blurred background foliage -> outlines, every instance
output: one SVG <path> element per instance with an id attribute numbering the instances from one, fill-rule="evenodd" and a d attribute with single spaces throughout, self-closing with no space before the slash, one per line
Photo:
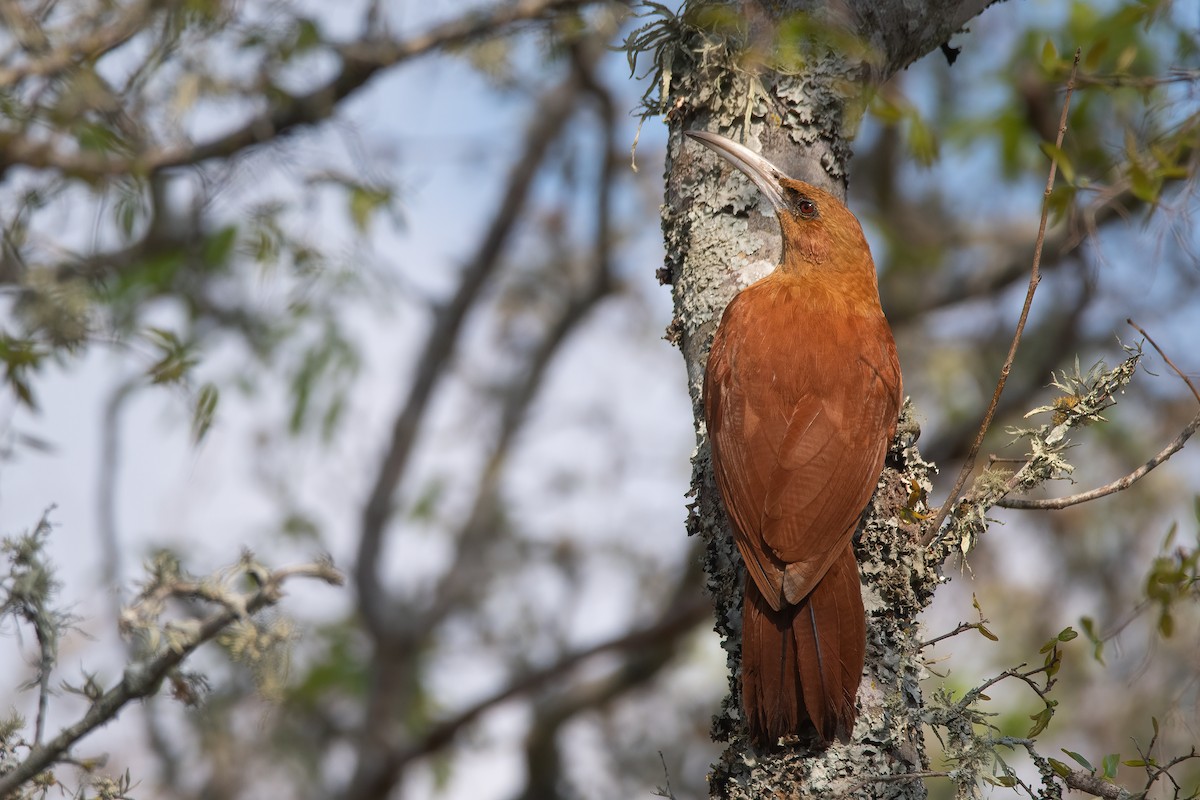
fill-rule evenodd
<path id="1" fill-rule="evenodd" d="M 655 282 L 663 127 L 633 116 L 654 90 L 618 49 L 648 16 L 702 14 L 704 8 L 556 0 L 503 4 L 359 2 L 332 8 L 296 0 L 5 0 L 0 3 L 0 341 L 5 396 L 0 402 L 0 518 L 5 536 L 35 529 L 60 573 L 55 603 L 80 619 L 63 637 L 52 684 L 114 680 L 130 652 L 112 634 L 144 559 L 165 549 L 203 574 L 248 547 L 280 563 L 328 550 L 353 578 L 350 590 L 296 588 L 284 606 L 289 657 L 245 659 L 246 639 L 226 639 L 175 681 L 177 699 L 146 702 L 79 746 L 86 793 L 119 797 L 127 766 L 139 797 L 632 797 L 668 784 L 679 798 L 705 795 L 709 719 L 726 685 L 694 551 L 682 528 L 692 430 L 682 364 L 660 335 L 670 315 L 668 293 Z M 1042 287 L 986 453 L 1017 458 L 1004 429 L 1052 398 L 1051 371 L 1120 358 L 1132 316 L 1188 374 L 1200 372 L 1195 178 L 1200 120 L 1200 18 L 1195 5 L 1162 0 L 1002 3 L 877 92 L 856 139 L 849 201 L 868 229 L 909 392 L 921 413 L 923 452 L 952 476 L 994 387 L 1027 279 L 1049 155 L 1060 163 Z M 1138 746 L 1164 761 L 1200 741 L 1200 620 L 1195 605 L 1200 461 L 1187 450 L 1125 493 L 1058 512 L 1007 511 L 943 590 L 927 620 L 929 639 L 983 616 L 995 641 L 972 630 L 931 647 L 930 684 L 961 694 L 1008 667 L 1042 660 L 1039 648 L 1070 625 L 1080 636 L 1062 641 L 1054 717 L 1038 740 L 1045 755 L 1077 754 L 1134 788 L 1146 783 Z M 1077 490 L 1117 479 L 1156 453 L 1196 415 L 1196 398 L 1153 354 L 1144 373 L 1075 451 Z M 35 717 L 40 651 L 16 605 L 6 606 L 6 705 Z M 987 693 L 1001 731 L 1026 735 L 1044 703 L 1003 683 Z M 1075 48 L 1082 48 L 1079 85 L 1062 151 L 1053 148 L 1062 90 Z M 74 721 L 86 700 L 54 689 L 46 717 L 51 730 Z M 3 726 L 6 760 L 35 734 L 18 723 Z M 1176 776 L 1194 792 L 1200 769 L 1183 763 Z M 53 534 L 34 524 L 56 502 Z M 949 782 L 930 779 L 931 795 L 951 796 Z M 196 618 L 195 603 L 179 603 L 179 621 Z M 638 172 L 627 166 L 636 134 Z"/>

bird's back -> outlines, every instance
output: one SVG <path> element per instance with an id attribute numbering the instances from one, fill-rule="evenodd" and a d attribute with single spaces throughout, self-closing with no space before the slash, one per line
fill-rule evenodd
<path id="1" fill-rule="evenodd" d="M 773 607 L 798 603 L 826 571 L 850 535 L 874 489 L 895 425 L 900 403 L 900 374 L 893 338 L 877 303 L 828 302 L 821 288 L 778 271 L 745 289 L 727 307 L 710 352 L 704 392 L 715 474 L 750 573 Z"/>

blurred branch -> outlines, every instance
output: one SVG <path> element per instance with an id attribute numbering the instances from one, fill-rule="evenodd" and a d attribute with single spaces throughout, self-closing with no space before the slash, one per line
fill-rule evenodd
<path id="1" fill-rule="evenodd" d="M 1000 235 L 991 238 L 997 225 L 986 231 L 970 228 L 941 235 L 941 240 L 952 247 L 956 242 L 963 247 L 985 243 L 996 255 L 982 264 L 973 263 L 970 269 L 958 271 L 934 281 L 925 281 L 918 292 L 903 284 L 913 280 L 904 268 L 890 269 L 881 277 L 881 292 L 889 298 L 887 310 L 889 322 L 897 327 L 921 320 L 930 312 L 958 304 L 976 298 L 992 297 L 1013 285 L 1020 277 L 1028 275 L 1031 253 L 1021 225 L 1002 226 Z M 1045 251 L 1048 255 L 1043 266 L 1043 271 L 1048 271 L 1066 262 L 1068 256 L 1078 244 L 1077 238 L 1064 229 L 1046 237 Z M 938 216 L 938 222 L 942 231 L 956 223 L 948 215 Z M 889 219 L 903 219 L 903 211 L 888 211 Z M 922 210 L 929 214 L 929 205 Z"/>
<path id="2" fill-rule="evenodd" d="M 1166 70 L 1162 76 L 1140 76 L 1121 73 L 1107 74 L 1084 74 L 1078 77 L 1080 85 L 1091 86 L 1133 88 L 1141 90 L 1150 90 L 1166 85 L 1181 83 L 1194 83 L 1200 81 L 1200 69 L 1190 69 L 1176 67 Z"/>
<path id="3" fill-rule="evenodd" d="M 644 651 L 670 644 L 693 629 L 707 618 L 711 612 L 711 603 L 696 591 L 693 584 L 691 599 L 671 603 L 660 617 L 650 624 L 601 643 L 563 655 L 551 665 L 515 677 L 502 689 L 433 727 L 414 747 L 396 754 L 395 759 L 398 767 L 436 751 L 450 742 L 457 733 L 488 710 L 514 697 L 544 688 L 586 661 L 603 654 L 616 652 L 629 653 L 635 657 Z"/>
<path id="4" fill-rule="evenodd" d="M 124 583 L 120 569 L 121 551 L 116 506 L 121 458 L 121 414 L 136 391 L 144 385 L 144 377 L 138 376 L 124 379 L 113 389 L 104 405 L 101 438 L 97 493 L 97 525 L 102 565 L 101 581 L 104 590 L 112 600 L 114 621 L 120 622 L 123 599 L 121 590 Z M 157 757 L 161 783 L 171 788 L 176 785 L 180 758 L 170 738 L 162 728 L 156 715 L 157 697 L 147 695 L 139 708 L 143 721 L 148 744 Z M 131 662 L 137 658 L 136 647 L 132 641 L 128 641 L 126 648 L 127 659 Z"/>
<path id="5" fill-rule="evenodd" d="M 40 20 L 36 20 L 26 13 L 12 0 L 3 0 L 0 4 L 0 18 L 12 33 L 20 48 L 31 53 L 42 53 L 48 49 L 49 43 L 41 27 Z"/>
<path id="6" fill-rule="evenodd" d="M 1179 435 L 1161 451 L 1139 468 L 1117 480 L 1089 491 L 1059 498 L 1039 499 L 1007 498 L 1001 499 L 994 504 L 1006 508 L 1026 510 L 1058 510 L 1113 494 L 1128 488 L 1181 449 L 1200 426 L 1200 413 L 1197 413 Z"/>
<path id="7" fill-rule="evenodd" d="M 1092 289 L 1082 270 L 1074 274 L 1079 275 L 1079 292 L 1068 308 L 1063 301 L 1061 312 L 1049 316 L 1033 331 L 1027 328 L 1022 339 L 1027 345 L 1021 371 L 1015 376 L 1011 376 L 996 411 L 995 418 L 1004 418 L 1011 414 L 1023 414 L 1032 404 L 1033 398 L 1045 388 L 1044 376 L 1052 373 L 1056 367 L 1079 350 L 1081 343 L 1081 326 L 1085 312 L 1089 309 L 1093 296 Z M 975 422 L 967 416 L 956 420 L 947 420 L 924 444 L 924 451 L 929 458 L 939 463 L 964 457 L 977 430 Z M 980 341 L 972 352 L 990 352 L 988 341 Z"/>
<path id="8" fill-rule="evenodd" d="M 624 655 L 624 662 L 603 678 L 575 687 L 561 695 L 549 697 L 534 706 L 534 718 L 526 739 L 527 782 L 518 800 L 538 800 L 558 795 L 555 790 L 561 779 L 561 759 L 557 734 L 565 724 L 581 713 L 606 706 L 618 698 L 652 680 L 678 654 L 678 640 L 704 621 L 711 618 L 712 605 L 698 590 L 703 577 L 698 554 L 699 546 L 694 544 L 686 561 L 687 568 L 678 580 L 672 597 L 665 605 L 667 610 L 655 624 L 617 640 Z"/>
<path id="9" fill-rule="evenodd" d="M 0 168 L 12 163 L 37 168 L 55 169 L 71 174 L 96 178 L 132 173 L 143 174 L 232 156 L 243 150 L 274 139 L 293 128 L 327 120 L 342 102 L 380 71 L 435 50 L 456 46 L 480 37 L 497 34 L 518 23 L 537 20 L 597 2 L 593 0 L 516 0 L 508 4 L 468 13 L 406 40 L 364 40 L 333 46 L 343 63 L 337 74 L 320 87 L 303 94 L 291 94 L 281 90 L 272 93 L 272 106 L 231 131 L 198 144 L 169 146 L 148 151 L 131 158 L 63 150 L 52 142 L 9 137 L 0 140 L 4 147 Z"/>
<path id="10" fill-rule="evenodd" d="M 524 152 L 511 170 L 508 183 L 495 214 L 473 258 L 464 269 L 458 289 L 448 303 L 436 309 L 433 324 L 414 371 L 407 397 L 395 420 L 388 446 L 363 512 L 355 573 L 362 613 L 367 626 L 377 638 L 383 638 L 404 621 L 394 618 L 380 583 L 377 569 L 385 530 L 392 513 L 392 497 L 405 474 L 428 403 L 449 362 L 467 314 L 477 300 L 481 288 L 495 270 L 503 250 L 525 206 L 530 187 L 552 141 L 558 136 L 575 108 L 579 90 L 577 76 L 571 75 L 554 89 L 545 94 L 531 116 L 534 122 L 526 138 Z"/>
<path id="11" fill-rule="evenodd" d="M 220 610 L 211 614 L 147 661 L 127 666 L 120 681 L 109 690 L 95 697 L 86 713 L 48 742 L 34 744 L 26 758 L 0 777 L 0 797 L 6 797 L 63 758 L 71 747 L 87 734 L 111 721 L 127 703 L 156 693 L 163 679 L 197 649 L 223 632 L 233 623 L 277 602 L 282 598 L 284 583 L 295 577 L 315 578 L 332 585 L 340 585 L 343 579 L 340 573 L 324 560 L 270 571 L 244 564 L 257 580 L 258 589 L 247 593 L 225 593 Z M 200 583 L 194 583 L 191 592 L 216 600 L 211 584 L 203 591 Z"/>
<path id="12" fill-rule="evenodd" d="M 390 652 L 417 652 L 412 643 L 437 627 L 448 614 L 463 607 L 468 597 L 486 584 L 490 549 L 503 540 L 495 534 L 499 487 L 511 445 L 555 355 L 572 332 L 610 290 L 611 184 L 616 180 L 617 155 L 614 104 L 589 73 L 601 51 L 598 42 L 588 40 L 575 46 L 572 75 L 545 99 L 533 116 L 538 122 L 524 156 L 510 176 L 510 187 L 473 266 L 467 272 L 451 305 L 444 308 L 435 321 L 409 397 L 396 422 L 392 443 L 364 517 L 358 574 L 364 617 L 377 620 L 372 628 L 378 643 L 368 713 L 363 725 L 368 741 L 384 743 L 395 718 L 395 698 L 404 691 L 395 665 L 388 660 Z M 391 497 L 398 486 L 415 442 L 424 408 L 451 355 L 463 319 L 488 274 L 496 267 L 503 243 L 521 211 L 526 192 L 546 148 L 569 116 L 582 90 L 600 97 L 606 126 L 604 168 L 598 179 L 599 215 L 586 284 L 563 299 L 556 317 L 501 400 L 498 432 L 484 466 L 471 509 L 455 537 L 455 555 L 435 587 L 426 594 L 432 598 L 421 613 L 391 611 L 373 566 L 390 513 Z M 410 760 L 446 745 L 456 732 L 493 704 L 487 701 L 423 737 L 423 743 L 402 757 L 386 746 L 363 748 L 347 797 L 374 797 L 386 792 Z M 501 694 L 509 696 L 533 686 L 519 682 Z"/>
<path id="13" fill-rule="evenodd" d="M 144 377 L 139 376 L 125 379 L 113 389 L 104 405 L 99 454 L 100 458 L 97 492 L 97 527 L 102 563 L 101 580 L 104 591 L 112 593 L 114 620 L 119 620 L 122 603 L 120 591 L 122 583 L 120 571 L 120 547 L 116 509 L 118 479 L 121 463 L 121 413 L 134 391 L 144 383 Z"/>
<path id="14" fill-rule="evenodd" d="M 1018 509 L 1058 510 L 1113 494 L 1128 488 L 1181 449 L 1200 426 L 1200 412 L 1198 412 L 1176 438 L 1157 454 L 1136 470 L 1113 482 L 1089 491 L 1059 498 L 1043 499 L 1001 499 L 995 504 L 1002 507 Z M 1185 382 L 1199 404 L 1200 392 L 1192 382 L 1159 347 L 1146 331 L 1131 320 L 1126 321 L 1146 338 L 1173 371 Z"/>
<path id="15" fill-rule="evenodd" d="M 126 42 L 145 27 L 154 4 L 149 0 L 137 0 L 125 7 L 117 17 L 108 23 L 101 23 L 101 13 L 74 21 L 73 29 L 88 31 L 84 36 L 63 43 L 22 64 L 0 70 L 0 87 L 9 88 L 30 77 L 52 77 L 68 69 L 86 62 L 93 62 Z M 6 9 L 3 15 L 8 22 L 11 14 L 18 13 L 10 3 L 3 3 Z M 98 30 L 90 30 L 94 25 L 103 25 Z M 33 27 L 33 22 L 29 21 L 23 27 Z M 105 3 L 99 9 L 108 9 Z"/>
<path id="16" fill-rule="evenodd" d="M 571 333 L 582 323 L 594 306 L 607 296 L 612 287 L 611 262 L 612 237 L 611 218 L 612 189 L 620 163 L 617 139 L 615 104 L 606 88 L 596 82 L 590 66 L 577 47 L 574 55 L 577 74 L 583 87 L 599 104 L 605 132 L 601 157 L 603 168 L 597 178 L 597 217 L 593 243 L 588 256 L 587 283 L 562 304 L 558 315 L 530 357 L 521 378 L 508 388 L 502 406 L 498 436 L 484 470 L 483 479 L 472 510 L 458 540 L 457 557 L 434 593 L 435 600 L 428 614 L 421 617 L 417 627 L 430 629 L 456 606 L 463 593 L 476 582 L 468 562 L 481 562 L 475 551 L 492 532 L 496 494 L 511 441 L 517 432 L 552 360 Z M 553 265 L 550 269 L 562 272 L 563 265 Z M 599 54 L 592 52 L 589 61 Z"/>
<path id="17" fill-rule="evenodd" d="M 956 480 L 924 537 L 927 542 L 934 538 L 957 501 L 958 496 L 973 470 L 985 436 L 989 429 L 1009 375 L 1040 278 L 1040 264 L 1050 207 L 1049 199 L 1052 193 L 1057 172 L 1057 160 L 1052 158 L 1043 198 L 1042 209 L 1037 239 L 1035 245 L 1029 285 L 1013 339 L 1001 371 L 998 383 L 979 430 Z M 1058 132 L 1055 146 L 1060 152 L 1066 131 L 1070 102 L 1075 86 L 1075 78 L 1080 58 L 1080 52 L 1077 48 L 1071 74 L 1067 83 Z"/>
<path id="18" fill-rule="evenodd" d="M 1137 330 L 1154 348 L 1164 360 L 1167 365 L 1181 378 L 1188 387 L 1195 399 L 1200 403 L 1200 392 L 1187 375 L 1182 371 L 1178 367 L 1163 351 L 1151 336 L 1140 326 L 1131 319 L 1127 319 L 1126 322 Z"/>
<path id="19" fill-rule="evenodd" d="M 985 229 L 956 230 L 959 220 L 939 216 L 934 224 L 942 231 L 950 227 L 950 233 L 940 233 L 939 240 L 944 244 L 960 243 L 964 245 L 984 243 L 999 254 L 984 265 L 973 264 L 971 269 L 931 281 L 923 281 L 918 293 L 901 284 L 912 279 L 902 270 L 888 269 L 881 277 L 881 293 L 889 299 L 887 306 L 888 318 L 894 328 L 917 321 L 931 311 L 949 307 L 970 299 L 992 297 L 1007 289 L 1029 272 L 1030 254 L 1015 225 L 990 225 Z M 1072 219 L 1080 219 L 1077 225 L 1062 227 L 1045 237 L 1042 273 L 1046 274 L 1068 263 L 1083 241 L 1098 234 L 1100 229 L 1117 222 L 1127 222 L 1133 210 L 1147 208 L 1149 204 L 1137 197 L 1125 181 L 1112 192 L 1102 192 L 1098 200 Z M 890 220 L 903 219 L 908 210 L 902 206 L 899 197 L 893 201 L 879 200 L 885 204 L 881 215 Z M 1189 180 L 1188 175 L 1164 178 L 1164 186 L 1178 186 Z M 922 214 L 929 215 L 932 203 L 921 206 Z"/>

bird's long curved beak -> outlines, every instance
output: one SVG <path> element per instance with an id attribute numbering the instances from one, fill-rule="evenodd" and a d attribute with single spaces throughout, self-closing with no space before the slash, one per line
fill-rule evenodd
<path id="1" fill-rule="evenodd" d="M 787 176 L 759 154 L 740 144 L 725 137 L 705 131 L 684 131 L 686 135 L 700 142 L 725 158 L 751 179 L 768 199 L 777 212 L 786 207 L 780 181 Z"/>

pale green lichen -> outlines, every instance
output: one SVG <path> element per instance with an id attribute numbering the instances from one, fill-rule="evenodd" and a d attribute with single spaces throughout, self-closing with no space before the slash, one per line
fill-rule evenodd
<path id="1" fill-rule="evenodd" d="M 1104 362 L 1097 363 L 1086 374 L 1082 372 L 1077 359 L 1073 370 L 1054 377 L 1052 385 L 1065 393 L 1052 403 L 1034 409 L 1024 416 L 1028 418 L 1041 414 L 1051 414 L 1050 420 L 1039 426 L 1012 428 L 1008 430 L 1015 442 L 1024 441 L 1028 449 L 1025 462 L 1015 471 L 987 469 L 976 480 L 967 496 L 956 505 L 932 549 L 944 556 L 952 549 L 965 555 L 972 550 L 990 521 L 987 513 L 1000 499 L 1011 494 L 1026 492 L 1050 481 L 1068 478 L 1074 469 L 1065 456 L 1072 443 L 1068 435 L 1073 430 L 1103 419 L 1102 412 L 1116 403 L 1116 399 L 1133 378 L 1142 355 L 1140 347 L 1124 347 L 1128 357 L 1111 370 Z"/>

